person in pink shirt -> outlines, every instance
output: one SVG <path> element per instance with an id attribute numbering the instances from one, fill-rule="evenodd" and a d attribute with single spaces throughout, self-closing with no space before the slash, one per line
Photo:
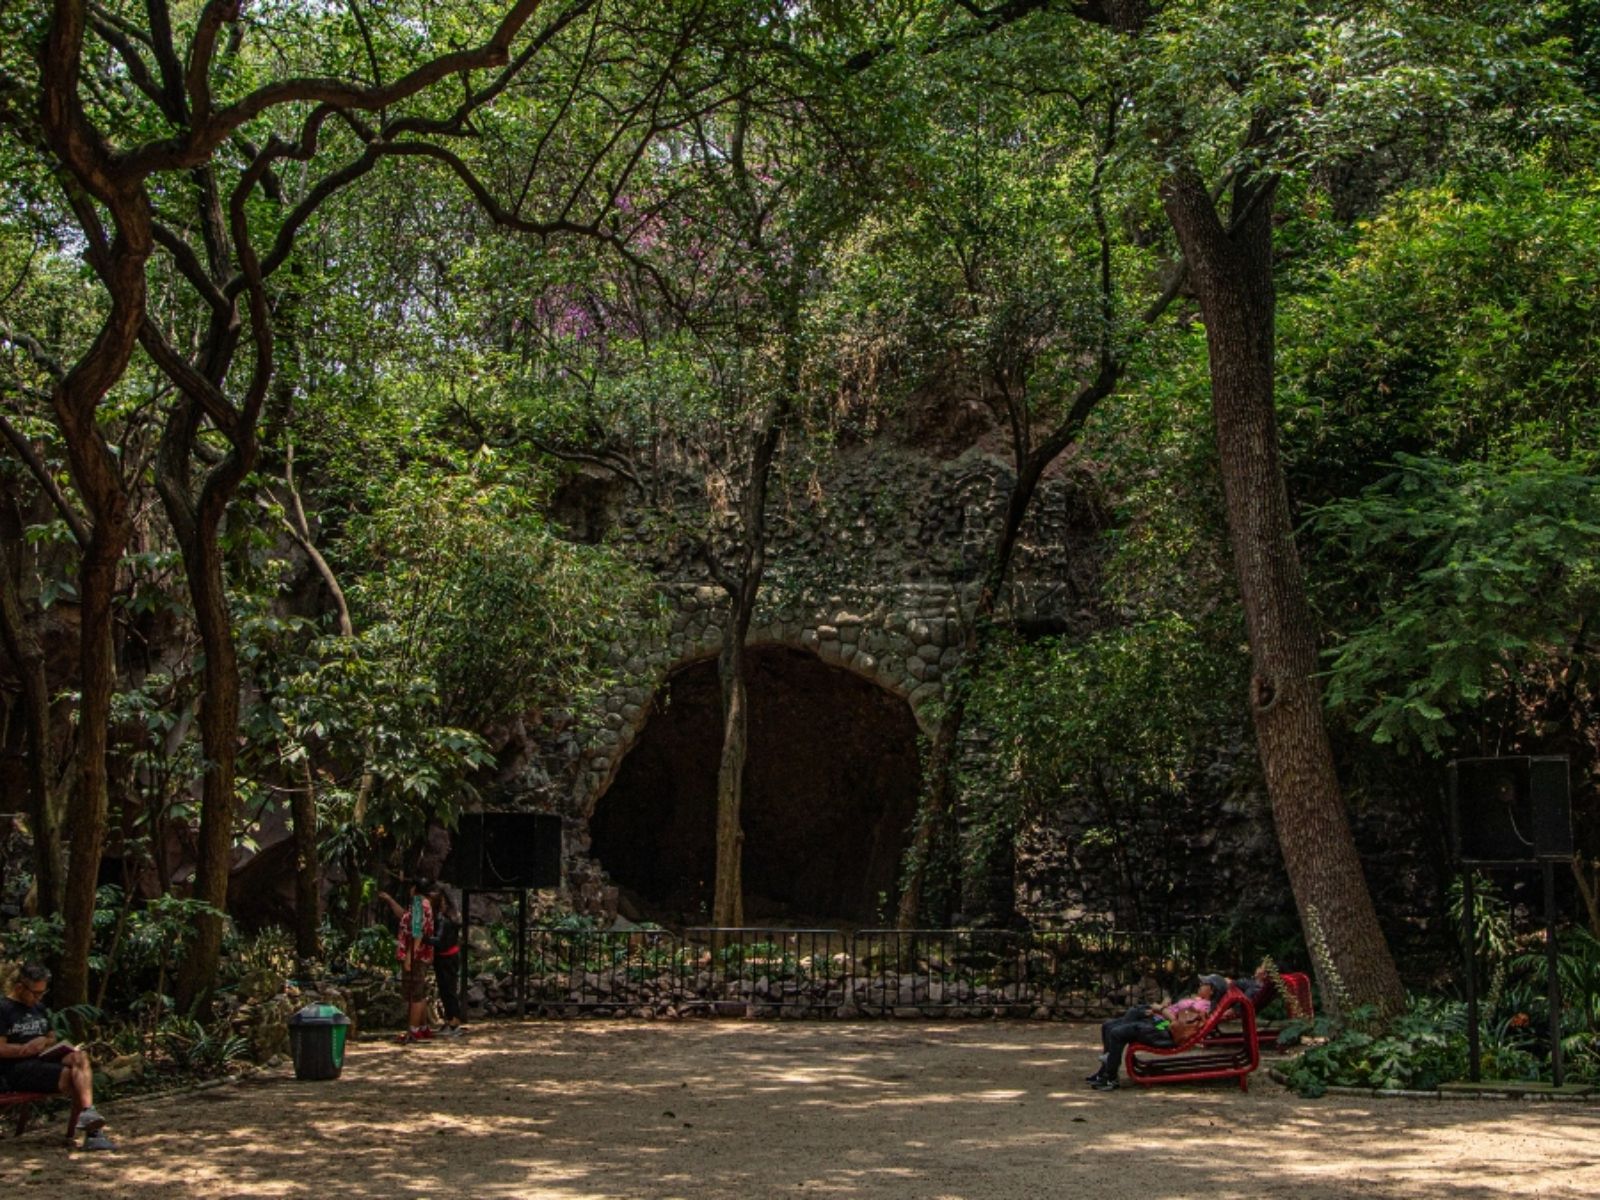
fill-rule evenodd
<path id="1" fill-rule="evenodd" d="M 1098 1070 L 1086 1079 L 1096 1090 L 1109 1091 L 1118 1088 L 1118 1075 L 1126 1047 L 1135 1042 L 1158 1046 L 1175 1046 L 1198 1031 L 1209 1015 L 1214 998 L 1226 991 L 1228 980 L 1215 974 L 1200 976 L 1196 995 L 1162 1006 L 1137 1006 L 1128 1010 L 1123 1016 L 1103 1022 L 1101 1028 L 1103 1051 Z"/>

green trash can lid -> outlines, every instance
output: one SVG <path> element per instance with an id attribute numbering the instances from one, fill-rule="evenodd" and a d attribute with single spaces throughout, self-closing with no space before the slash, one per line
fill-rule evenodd
<path id="1" fill-rule="evenodd" d="M 311 1003 L 296 1012 L 288 1021 L 289 1026 L 349 1026 L 352 1020 L 333 1005 L 329 1004 Z"/>

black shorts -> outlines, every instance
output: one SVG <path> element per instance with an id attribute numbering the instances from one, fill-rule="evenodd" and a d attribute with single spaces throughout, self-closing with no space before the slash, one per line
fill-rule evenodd
<path id="1" fill-rule="evenodd" d="M 11 1061 L 0 1074 L 0 1089 L 17 1092 L 59 1093 L 61 1076 L 66 1070 L 64 1064 L 58 1061 L 45 1061 L 35 1058 Z"/>

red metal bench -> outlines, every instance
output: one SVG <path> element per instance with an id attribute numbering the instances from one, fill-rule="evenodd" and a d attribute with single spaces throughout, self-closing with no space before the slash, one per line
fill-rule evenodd
<path id="1" fill-rule="evenodd" d="M 1247 1076 L 1259 1067 L 1260 1059 L 1254 1007 L 1237 987 L 1231 986 L 1213 1007 L 1206 1022 L 1183 1042 L 1168 1048 L 1135 1043 L 1126 1048 L 1124 1064 L 1129 1079 L 1143 1086 L 1165 1083 L 1236 1079 L 1241 1091 L 1248 1090 Z M 1242 1022 L 1243 1034 L 1212 1040 L 1222 1024 L 1236 1020 Z"/>
<path id="2" fill-rule="evenodd" d="M 61 1098 L 59 1094 L 28 1092 L 0 1092 L 0 1109 L 15 1109 L 14 1132 L 19 1137 L 24 1131 L 34 1105 Z"/>
<path id="3" fill-rule="evenodd" d="M 1285 997 L 1292 1020 L 1311 1020 L 1314 1016 L 1310 976 L 1299 972 L 1284 972 L 1281 976 L 1290 993 L 1290 997 Z M 1257 1014 L 1280 995 L 1275 979 L 1268 977 L 1253 1001 L 1253 1009 Z M 1280 1029 L 1261 1027 L 1258 1019 L 1256 1035 L 1257 1044 L 1263 1051 L 1276 1048 Z M 1243 1037 L 1242 1031 L 1221 1029 L 1206 1040 L 1208 1045 L 1236 1045 Z M 1237 1018 L 1229 1017 L 1230 1022 Z"/>

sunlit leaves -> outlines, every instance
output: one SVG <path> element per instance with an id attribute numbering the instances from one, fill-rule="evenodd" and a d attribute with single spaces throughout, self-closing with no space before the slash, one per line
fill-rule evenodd
<path id="1" fill-rule="evenodd" d="M 1327 701 L 1356 715 L 1357 727 L 1376 739 L 1439 753 L 1460 730 L 1460 724 L 1491 700 L 1524 688 L 1545 689 L 1548 675 L 1574 669 L 1567 660 L 1581 648 L 1582 632 L 1600 610 L 1600 487 L 1592 458 L 1561 462 L 1544 453 L 1532 453 L 1504 465 L 1452 464 L 1433 458 L 1402 458 L 1394 474 L 1352 499 L 1330 505 L 1315 514 L 1314 529 L 1343 547 L 1352 571 L 1375 584 L 1382 598 L 1377 613 L 1344 633 L 1330 656 Z"/>

